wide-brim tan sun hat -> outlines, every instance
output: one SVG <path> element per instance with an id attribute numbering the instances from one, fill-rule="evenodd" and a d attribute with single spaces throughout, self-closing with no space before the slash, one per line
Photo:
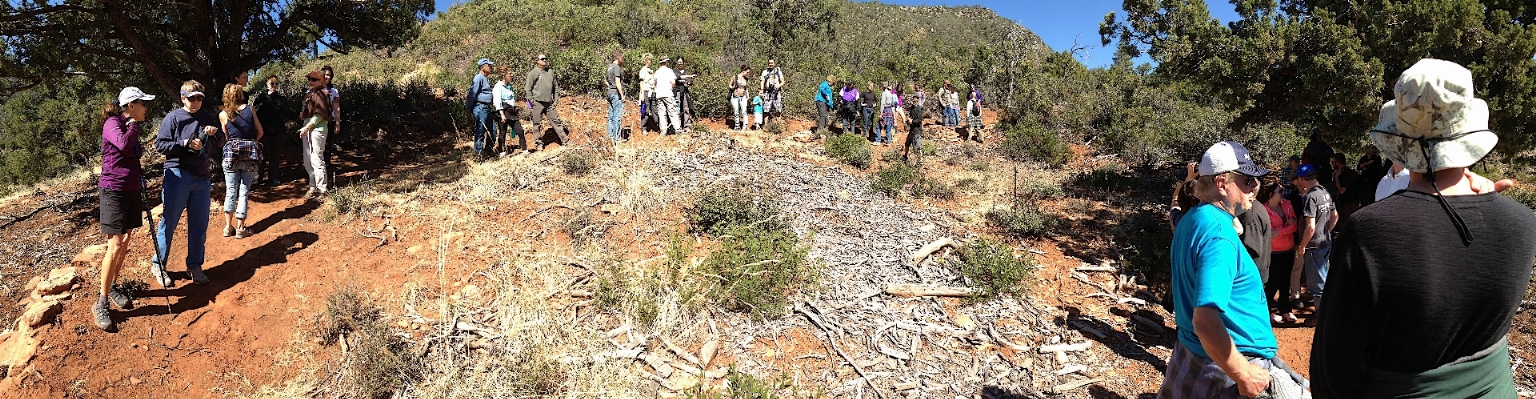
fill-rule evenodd
<path id="1" fill-rule="evenodd" d="M 1471 72 L 1460 64 L 1438 59 L 1423 59 L 1403 72 L 1394 86 L 1395 99 L 1381 106 L 1378 122 L 1369 135 L 1371 140 L 1384 156 L 1412 171 L 1423 173 L 1470 166 L 1485 157 L 1499 141 L 1497 135 L 1488 130 L 1489 110 L 1485 100 L 1475 98 Z"/>

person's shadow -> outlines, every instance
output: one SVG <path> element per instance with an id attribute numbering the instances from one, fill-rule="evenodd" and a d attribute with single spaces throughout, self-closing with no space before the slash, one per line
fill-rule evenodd
<path id="1" fill-rule="evenodd" d="M 301 218 L 309 214 L 318 208 L 322 203 L 318 201 L 306 201 L 299 205 L 287 208 L 272 214 L 260 220 L 253 224 L 250 224 L 245 227 L 253 233 L 260 233 L 279 222 L 284 220 Z"/>
<path id="2" fill-rule="evenodd" d="M 140 298 L 181 296 L 181 300 L 169 305 L 157 305 L 155 300 L 140 301 L 147 304 L 127 312 L 114 314 L 124 319 L 188 311 L 205 307 L 220 293 L 253 277 L 255 271 L 263 267 L 287 262 L 287 256 L 312 246 L 318 239 L 318 235 L 311 232 L 293 232 L 273 239 L 265 244 L 247 251 L 241 256 L 205 270 L 210 284 L 201 286 L 191 284 L 187 273 L 170 273 L 178 279 L 178 286 L 172 289 L 150 290 L 140 296 Z"/>

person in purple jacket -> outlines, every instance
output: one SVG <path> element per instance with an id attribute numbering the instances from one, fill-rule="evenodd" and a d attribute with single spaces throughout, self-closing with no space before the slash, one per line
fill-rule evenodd
<path id="1" fill-rule="evenodd" d="M 151 266 L 151 274 L 162 287 L 172 288 L 174 282 L 165 271 L 170 256 L 171 240 L 182 215 L 186 210 L 188 246 L 185 261 L 188 274 L 194 284 L 205 285 L 209 281 L 202 268 L 210 209 L 211 174 L 209 153 L 220 148 L 205 148 L 204 143 L 219 133 L 218 122 L 212 113 L 202 108 L 204 98 L 203 87 L 198 81 L 185 81 L 180 89 L 180 98 L 183 105 L 165 116 L 157 133 L 155 145 L 156 151 L 165 156 L 162 186 L 163 213 L 156 232 L 157 257 Z"/>
<path id="2" fill-rule="evenodd" d="M 108 238 L 108 249 L 102 260 L 99 289 L 99 295 L 91 309 L 96 327 L 109 332 L 113 327 L 109 309 L 109 303 L 125 310 L 133 308 L 133 299 L 120 287 L 114 284 L 122 265 L 134 229 L 142 226 L 143 198 L 143 172 L 140 161 L 144 149 L 138 140 L 146 112 L 144 102 L 155 98 L 134 87 L 126 87 L 120 91 L 118 98 L 103 108 L 102 151 L 102 167 L 98 184 L 100 201 L 100 223 L 102 231 Z"/>

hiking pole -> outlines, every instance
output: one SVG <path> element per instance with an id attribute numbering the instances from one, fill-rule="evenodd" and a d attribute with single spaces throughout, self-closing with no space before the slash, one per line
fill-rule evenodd
<path id="1" fill-rule="evenodd" d="M 148 187 L 147 178 L 141 172 L 141 192 L 144 193 L 141 197 L 148 236 L 154 252 L 154 257 L 150 268 L 161 267 L 156 265 L 163 262 L 158 246 L 158 241 L 148 194 Z M 168 296 L 162 296 L 166 303 L 168 314 L 174 316 Z M 163 290 L 171 287 L 162 286 Z"/>

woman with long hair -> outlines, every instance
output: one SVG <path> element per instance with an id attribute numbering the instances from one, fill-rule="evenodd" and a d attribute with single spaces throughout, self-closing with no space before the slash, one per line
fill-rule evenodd
<path id="1" fill-rule="evenodd" d="M 251 186 L 259 171 L 259 164 L 263 157 L 262 146 L 260 142 L 264 134 L 263 128 L 252 108 L 247 103 L 244 91 L 245 87 L 237 84 L 227 84 L 223 91 L 223 103 L 219 118 L 222 129 L 228 137 L 223 149 L 223 159 L 222 163 L 225 179 L 224 221 L 223 236 L 241 239 L 248 235 L 245 225 L 248 208 L 248 197 Z"/>

